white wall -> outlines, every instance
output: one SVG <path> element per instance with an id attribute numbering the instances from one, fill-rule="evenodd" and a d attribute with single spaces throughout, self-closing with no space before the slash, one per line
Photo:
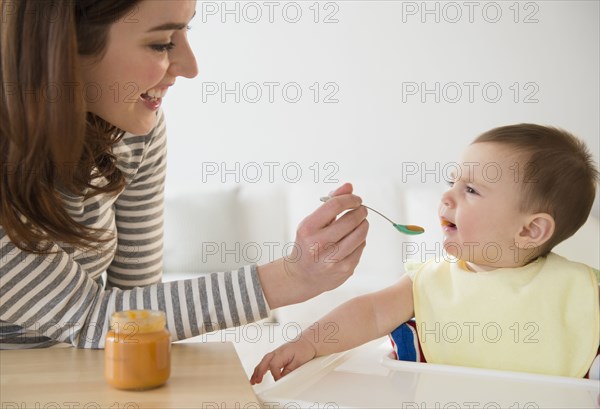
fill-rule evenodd
<path id="1" fill-rule="evenodd" d="M 231 184 L 237 175 L 223 173 L 222 162 L 229 169 L 237 169 L 240 182 L 278 183 L 321 184 L 324 194 L 338 184 L 331 181 L 399 179 L 411 184 L 432 183 L 440 179 L 445 164 L 456 160 L 465 146 L 482 131 L 504 124 L 531 122 L 561 126 L 585 139 L 598 162 L 599 144 L 599 49 L 599 1 L 451 2 L 349 1 L 199 2 L 189 35 L 199 63 L 200 75 L 194 80 L 179 79 L 164 101 L 170 135 L 169 148 L 168 189 L 180 189 L 205 183 L 220 185 L 222 176 Z M 284 100 L 282 86 L 293 83 L 286 97 L 293 98 L 295 89 L 300 88 L 303 96 L 296 104 Z M 421 83 L 431 90 L 439 82 L 438 103 L 435 93 L 410 95 L 414 83 L 422 90 Z M 222 94 L 223 86 L 232 90 L 239 83 L 238 104 L 234 94 Z M 263 98 L 253 103 L 257 88 L 251 83 L 259 83 Z M 270 103 L 269 87 L 264 83 L 278 83 Z M 317 103 L 314 99 L 313 83 L 321 84 Z M 323 99 L 333 91 L 335 103 L 323 103 Z M 424 174 L 423 162 L 427 169 L 440 169 L 432 174 Z M 501 90 L 501 98 L 494 104 L 495 91 Z M 238 9 L 239 23 L 234 12 L 226 15 L 225 11 Z M 299 9 L 302 13 L 298 22 L 292 23 Z M 467 83 L 473 83 L 472 101 Z M 463 96 L 455 102 L 457 89 Z M 598 216 L 598 199 L 593 212 Z M 324 23 L 326 17 L 337 22 Z M 314 23 L 316 8 L 319 22 Z"/>

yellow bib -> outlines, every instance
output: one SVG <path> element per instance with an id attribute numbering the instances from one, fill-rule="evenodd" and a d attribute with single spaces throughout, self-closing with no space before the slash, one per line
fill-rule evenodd
<path id="1" fill-rule="evenodd" d="M 502 268 L 487 272 L 470 272 L 462 262 L 427 262 L 416 271 L 413 278 L 414 307 L 419 338 L 426 361 L 434 363 L 577 377 L 584 377 L 597 353 L 600 340 L 598 282 L 591 267 L 569 261 L 558 255 L 551 253 L 521 268 Z"/>

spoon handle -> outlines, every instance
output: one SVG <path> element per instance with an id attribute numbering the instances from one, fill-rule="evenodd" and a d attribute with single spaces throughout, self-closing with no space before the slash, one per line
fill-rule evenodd
<path id="1" fill-rule="evenodd" d="M 378 214 L 387 220 L 392 224 L 395 225 L 395 223 L 387 217 L 378 211 L 368 206 L 364 205 L 361 205 L 372 211 Z"/>
<path id="2" fill-rule="evenodd" d="M 363 204 L 364 207 L 376 213 L 388 221 L 399 231 L 405 234 L 412 235 L 417 235 L 423 233 L 424 229 L 422 227 L 413 225 L 402 225 L 394 223 L 393 221 L 378 211 L 370 207 Z M 319 199 L 324 203 L 332 197 L 324 196 Z"/>
<path id="3" fill-rule="evenodd" d="M 372 211 L 378 214 L 387 220 L 392 224 L 395 225 L 395 223 L 390 219 L 378 211 L 370 207 L 363 204 L 362 206 L 363 206 Z M 325 202 L 331 198 L 332 197 L 326 196 L 324 196 L 319 199 L 323 202 Z"/>

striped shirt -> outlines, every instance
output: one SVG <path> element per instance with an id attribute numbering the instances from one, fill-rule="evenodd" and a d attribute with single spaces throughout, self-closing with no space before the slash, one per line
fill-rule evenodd
<path id="1" fill-rule="evenodd" d="M 81 250 L 67 243 L 55 243 L 49 255 L 38 255 L 22 251 L 12 243 L 5 230 L 0 225 L 0 349 L 46 347 L 62 342 L 82 348 L 103 348 L 111 314 L 116 311 L 131 309 L 157 309 L 166 312 L 168 329 L 174 341 L 228 327 L 242 325 L 268 316 L 269 310 L 254 265 L 242 267 L 238 270 L 208 274 L 191 279 L 162 283 L 163 197 L 166 166 L 166 131 L 163 113 L 159 111 L 157 125 L 147 136 L 136 136 L 128 133 L 112 148 L 126 181 L 126 188 L 117 196 L 99 195 L 89 198 L 64 196 L 65 207 L 73 219 L 87 226 L 104 229 L 112 238 L 91 250 Z M 106 286 L 102 278 L 106 271 Z"/>

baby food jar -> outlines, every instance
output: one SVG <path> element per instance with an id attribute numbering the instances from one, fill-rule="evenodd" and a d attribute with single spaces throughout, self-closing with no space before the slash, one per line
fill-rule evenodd
<path id="1" fill-rule="evenodd" d="M 118 389 L 139 390 L 154 388 L 164 384 L 170 376 L 170 359 L 171 343 L 170 334 L 165 327 L 166 321 L 164 312 L 151 310 L 132 310 L 112 313 L 111 319 L 111 329 L 107 334 L 105 342 L 105 366 L 104 371 L 107 382 Z"/>

